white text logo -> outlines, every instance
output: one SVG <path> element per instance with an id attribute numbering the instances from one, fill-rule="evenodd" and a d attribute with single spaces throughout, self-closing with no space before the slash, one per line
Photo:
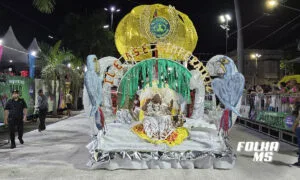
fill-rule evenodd
<path id="1" fill-rule="evenodd" d="M 243 152 L 241 151 L 248 152 L 254 152 L 253 161 L 258 162 L 272 162 L 274 153 L 279 151 L 279 142 L 238 142 L 237 151 L 238 152 Z"/>

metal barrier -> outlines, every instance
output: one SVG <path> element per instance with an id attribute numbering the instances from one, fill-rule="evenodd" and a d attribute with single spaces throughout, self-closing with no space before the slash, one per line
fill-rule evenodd
<path id="1" fill-rule="evenodd" d="M 242 99 L 242 105 L 247 105 L 253 109 L 257 111 L 269 111 L 278 112 L 291 113 L 297 109 L 297 105 L 299 109 L 300 101 L 300 93 L 298 94 L 290 94 L 292 95 L 286 94 L 281 95 L 277 94 L 257 94 L 259 95 L 253 94 L 245 94 Z"/>
<path id="2" fill-rule="evenodd" d="M 275 128 L 271 126 L 270 125 L 255 121 L 250 120 L 245 118 L 239 117 L 236 121 L 236 123 L 243 126 L 248 128 L 266 135 L 289 144 L 296 146 L 298 146 L 297 142 L 297 138 L 295 134 L 293 132 L 286 130 Z"/>
<path id="3" fill-rule="evenodd" d="M 271 126 L 274 127 L 286 130 L 290 130 L 293 124 L 293 122 L 296 118 L 297 113 L 300 109 L 300 94 L 287 95 L 269 94 L 258 94 L 260 95 L 250 94 L 252 95 L 247 94 L 242 97 L 242 103 L 240 111 L 242 117 L 254 121 L 262 122 Z"/>
<path id="4" fill-rule="evenodd" d="M 297 146 L 297 138 L 295 134 L 291 131 L 292 126 L 296 117 L 295 112 L 299 109 L 300 101 L 300 94 L 287 95 L 269 94 L 262 94 L 258 95 L 252 94 L 244 94 L 242 97 L 240 112 L 242 116 L 237 118 L 236 123 L 238 124 L 276 139 L 290 144 L 296 146 Z M 216 107 L 217 103 L 214 94 L 207 94 L 205 97 L 204 108 L 209 111 L 213 111 Z M 221 103 L 220 106 L 224 108 Z"/>
<path id="5" fill-rule="evenodd" d="M 295 135 L 291 130 L 295 119 L 300 109 L 300 94 L 285 94 L 281 95 L 277 94 L 245 94 L 242 98 L 242 103 L 241 107 L 240 112 L 242 116 L 236 122 L 239 124 L 262 133 L 270 136 L 277 139 L 297 146 L 297 139 Z"/>

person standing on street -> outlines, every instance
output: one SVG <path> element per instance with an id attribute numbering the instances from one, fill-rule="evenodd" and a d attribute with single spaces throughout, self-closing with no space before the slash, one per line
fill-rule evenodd
<path id="1" fill-rule="evenodd" d="M 71 94 L 72 94 L 72 91 L 69 91 L 69 92 L 66 96 L 67 111 L 67 115 L 70 116 L 71 116 L 71 111 L 70 113 L 72 106 L 73 98 Z"/>
<path id="2" fill-rule="evenodd" d="M 12 93 L 12 99 L 8 100 L 8 101 L 5 106 L 4 118 L 4 122 L 7 126 L 8 124 L 9 129 L 11 144 L 11 149 L 16 148 L 15 139 L 15 127 L 17 127 L 19 143 L 24 144 L 23 137 L 23 130 L 24 124 L 27 120 L 27 105 L 24 99 L 20 98 L 19 95 L 19 91 L 17 90 L 13 90 Z"/>
<path id="3" fill-rule="evenodd" d="M 300 168 L 300 114 L 298 110 L 298 115 L 296 120 L 294 122 L 292 129 L 292 131 L 296 134 L 298 142 L 298 162 L 297 162 L 292 165 L 297 166 L 299 166 Z"/>
<path id="4" fill-rule="evenodd" d="M 40 122 L 38 128 L 39 132 L 40 132 L 46 129 L 45 122 L 46 117 L 48 110 L 48 102 L 47 97 L 43 94 L 43 90 L 41 88 L 38 92 L 38 102 L 39 118 Z"/>

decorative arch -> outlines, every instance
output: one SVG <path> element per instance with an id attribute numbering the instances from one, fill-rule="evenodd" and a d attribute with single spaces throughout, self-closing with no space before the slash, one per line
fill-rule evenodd
<path id="1" fill-rule="evenodd" d="M 190 79 L 192 75 L 187 68 L 180 64 L 174 61 L 167 59 L 160 58 L 154 59 L 148 59 L 138 63 L 125 73 L 120 83 L 118 91 L 121 95 L 120 102 L 118 103 L 121 108 L 125 103 L 126 97 L 132 100 L 135 96 L 136 92 L 140 89 L 145 87 L 148 83 L 152 88 L 152 81 L 157 78 L 158 82 L 158 86 L 159 88 L 163 87 L 165 83 L 169 85 L 169 87 L 175 91 L 180 94 L 185 98 L 187 102 L 190 102 Z"/>

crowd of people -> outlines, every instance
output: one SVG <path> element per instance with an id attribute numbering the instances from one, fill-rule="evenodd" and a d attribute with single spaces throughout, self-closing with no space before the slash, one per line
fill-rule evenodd
<path id="1" fill-rule="evenodd" d="M 281 82 L 278 86 L 278 83 L 274 83 L 271 85 L 257 85 L 252 87 L 248 90 L 247 95 L 248 102 L 250 106 L 249 115 L 249 119 L 255 119 L 256 112 L 260 111 L 264 111 L 283 112 L 290 113 L 296 117 L 293 125 L 292 130 L 296 135 L 298 139 L 298 144 L 299 148 L 298 155 L 298 161 L 292 165 L 296 166 L 300 166 L 300 112 L 299 114 L 300 108 L 300 84 L 295 80 L 291 80 L 288 82 Z"/>
<path id="2" fill-rule="evenodd" d="M 249 112 L 249 116 L 250 118 L 253 113 L 253 111 L 268 111 L 281 112 L 294 113 L 298 114 L 298 113 L 300 106 L 300 85 L 296 80 L 292 80 L 286 83 L 282 81 L 279 86 L 278 83 L 274 83 L 271 85 L 258 85 L 251 87 L 248 91 L 247 97 L 250 108 Z"/>

